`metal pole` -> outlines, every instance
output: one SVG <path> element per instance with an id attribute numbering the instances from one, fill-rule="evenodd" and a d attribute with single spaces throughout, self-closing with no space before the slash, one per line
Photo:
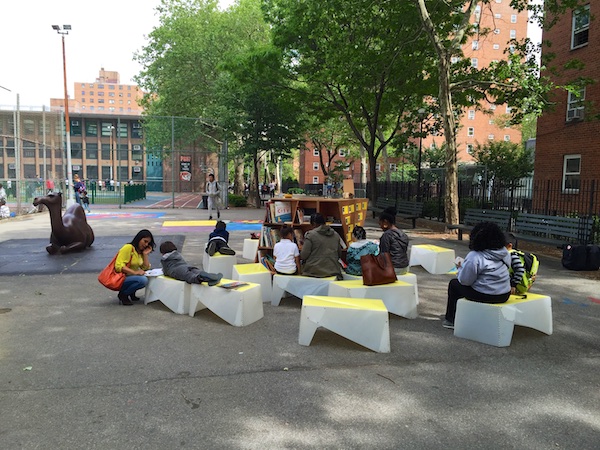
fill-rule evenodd
<path id="1" fill-rule="evenodd" d="M 421 203 L 421 196 L 422 198 L 421 191 L 422 169 L 422 143 L 423 135 L 422 137 L 423 129 L 423 117 L 421 117 L 420 124 L 419 144 L 418 165 L 418 169 L 417 192 L 417 201 Z"/>
<path id="2" fill-rule="evenodd" d="M 71 155 L 70 124 L 68 96 L 67 81 L 66 62 L 65 39 L 64 33 L 62 36 L 63 68 L 64 80 L 65 114 L 66 146 L 67 156 L 67 177 L 69 184 L 67 195 L 67 208 L 76 203 L 75 202 L 73 195 L 72 162 Z"/>
<path id="3" fill-rule="evenodd" d="M 15 186 L 16 192 L 17 212 L 18 215 L 21 210 L 21 160 L 20 156 L 21 148 L 21 139 L 20 116 L 20 99 L 19 94 L 16 94 L 16 106 L 15 129 Z"/>
<path id="4" fill-rule="evenodd" d="M 48 179 L 47 176 L 47 163 L 46 156 L 47 158 L 46 151 L 46 112 L 45 105 L 43 106 L 42 115 L 42 125 L 43 141 L 42 146 L 43 144 L 43 175 L 44 181 L 46 184 Z M 44 191 L 46 187 L 47 186 L 44 186 Z"/>
<path id="5" fill-rule="evenodd" d="M 175 169 L 176 171 L 175 164 L 175 127 L 174 116 L 172 116 L 171 119 L 172 124 L 171 129 L 172 134 L 171 141 L 172 164 L 172 209 L 176 208 L 175 207 Z"/>
<path id="6" fill-rule="evenodd" d="M 117 168 L 117 178 L 116 183 L 119 187 L 119 210 L 122 207 L 123 193 L 124 186 L 121 180 L 121 158 L 120 135 L 120 116 L 117 119 L 117 131 L 116 129 L 117 137 L 117 163 L 118 167 Z"/>

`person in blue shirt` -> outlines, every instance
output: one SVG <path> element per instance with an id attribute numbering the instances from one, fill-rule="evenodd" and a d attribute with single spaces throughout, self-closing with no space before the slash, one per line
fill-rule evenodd
<path id="1" fill-rule="evenodd" d="M 217 252 L 226 255 L 235 255 L 235 251 L 228 246 L 229 234 L 226 229 L 226 225 L 224 221 L 219 220 L 216 224 L 214 231 L 210 233 L 209 240 L 207 244 L 206 251 L 211 257 Z"/>
<path id="2" fill-rule="evenodd" d="M 362 276 L 362 269 L 360 260 L 362 256 L 370 254 L 377 255 L 379 254 L 379 245 L 372 241 L 366 240 L 366 232 L 364 228 L 360 226 L 355 226 L 352 232 L 352 241 L 347 250 L 346 262 L 348 267 L 344 270 L 348 275 Z"/>

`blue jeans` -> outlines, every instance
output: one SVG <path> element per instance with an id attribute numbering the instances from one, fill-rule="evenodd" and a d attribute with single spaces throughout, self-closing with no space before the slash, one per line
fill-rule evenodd
<path id="1" fill-rule="evenodd" d="M 148 282 L 148 278 L 144 275 L 131 275 L 126 277 L 122 287 L 119 293 L 127 296 L 133 294 L 140 289 L 145 288 Z"/>

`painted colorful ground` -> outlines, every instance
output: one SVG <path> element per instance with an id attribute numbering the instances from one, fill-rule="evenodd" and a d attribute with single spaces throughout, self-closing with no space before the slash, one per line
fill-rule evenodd
<path id="1" fill-rule="evenodd" d="M 163 222 L 162 231 L 172 233 L 202 231 L 211 231 L 215 228 L 216 220 L 188 220 L 186 221 L 167 221 Z M 233 221 L 227 222 L 227 231 L 261 231 L 262 221 L 256 220 L 244 220 L 242 221 Z"/>

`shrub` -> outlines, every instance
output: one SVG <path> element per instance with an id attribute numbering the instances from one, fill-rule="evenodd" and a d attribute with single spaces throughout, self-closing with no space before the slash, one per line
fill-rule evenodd
<path id="1" fill-rule="evenodd" d="M 230 206 L 237 207 L 246 207 L 247 205 L 247 198 L 243 196 L 239 195 L 232 194 L 228 194 L 228 201 L 230 205 Z"/>
<path id="2" fill-rule="evenodd" d="M 288 191 L 289 194 L 304 194 L 304 190 L 301 188 L 289 188 Z"/>

